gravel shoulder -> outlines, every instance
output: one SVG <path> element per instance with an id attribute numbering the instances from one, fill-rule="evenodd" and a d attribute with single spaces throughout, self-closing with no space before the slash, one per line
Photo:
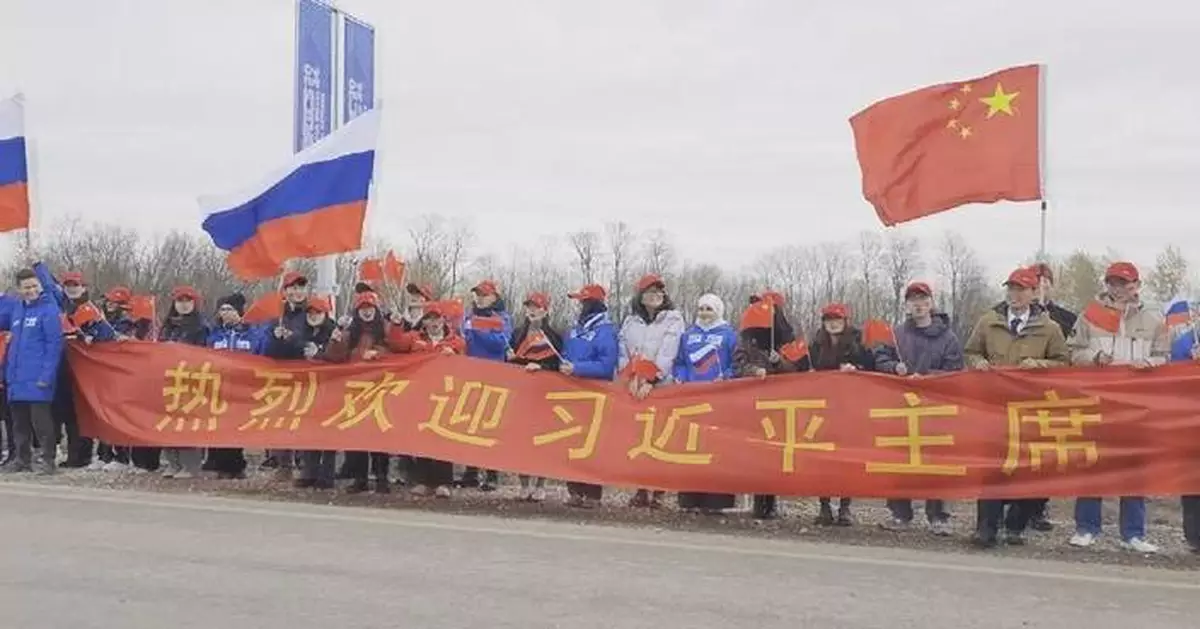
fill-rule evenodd
<path id="1" fill-rule="evenodd" d="M 14 483 L 60 485 L 89 488 L 232 497 L 250 500 L 353 506 L 386 509 L 413 509 L 441 513 L 558 521 L 574 523 L 685 531 L 845 545 L 897 547 L 958 554 L 975 553 L 966 543 L 974 525 L 974 504 L 965 502 L 952 504 L 954 536 L 947 538 L 934 537 L 923 523 L 920 511 L 911 530 L 895 533 L 878 528 L 890 516 L 882 500 L 861 500 L 854 503 L 855 526 L 847 528 L 825 528 L 812 525 L 816 512 L 816 499 L 794 499 L 782 501 L 782 518 L 765 522 L 757 521 L 742 509 L 716 516 L 685 513 L 675 508 L 673 497 L 659 510 L 634 509 L 627 506 L 631 491 L 607 487 L 603 504 L 597 509 L 578 509 L 565 506 L 565 489 L 553 481 L 547 483 L 548 500 L 539 504 L 519 501 L 515 477 L 505 479 L 498 491 L 486 493 L 475 490 L 459 490 L 451 500 L 411 497 L 402 486 L 394 486 L 392 494 L 348 494 L 344 490 L 320 491 L 297 489 L 263 471 L 252 472 L 246 480 L 229 481 L 206 477 L 186 480 L 168 479 L 148 473 L 65 470 L 53 477 L 18 475 L 4 479 Z M 1065 543 L 1073 529 L 1071 501 L 1052 501 L 1050 514 L 1056 530 L 1048 533 L 1029 533 L 1026 547 L 1007 547 L 992 552 L 1014 557 L 1186 570 L 1200 570 L 1200 556 L 1190 553 L 1182 537 L 1179 499 L 1155 497 L 1149 504 L 1148 538 L 1163 549 L 1158 555 L 1145 556 L 1120 549 L 1116 542 L 1117 500 L 1105 501 L 1105 535 L 1092 550 L 1073 549 Z"/>

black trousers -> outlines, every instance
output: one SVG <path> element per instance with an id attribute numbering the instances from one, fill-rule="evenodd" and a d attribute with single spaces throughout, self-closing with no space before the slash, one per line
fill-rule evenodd
<path id="1" fill-rule="evenodd" d="M 498 484 L 498 472 L 493 470 L 481 470 L 477 467 L 467 466 L 464 471 L 459 483 L 464 487 L 474 487 L 480 485 L 480 473 L 483 472 L 485 482 L 492 485 Z"/>
<path id="2" fill-rule="evenodd" d="M 568 482 L 567 487 L 569 495 L 594 500 L 601 500 L 603 492 L 603 487 L 599 485 L 575 482 Z"/>
<path id="3" fill-rule="evenodd" d="M 335 479 L 335 472 L 337 455 L 337 451 L 305 451 L 301 452 L 300 480 L 313 481 L 324 484 L 332 485 Z"/>
<path id="4" fill-rule="evenodd" d="M 977 500 L 977 534 L 983 539 L 996 539 L 1002 524 L 1007 532 L 1017 534 L 1023 533 L 1039 506 L 1039 499 L 1016 499 L 1012 500 Z"/>
<path id="5" fill-rule="evenodd" d="M 67 459 L 65 467 L 84 467 L 90 464 L 93 458 L 94 441 L 80 434 L 80 429 L 74 403 L 72 378 L 67 361 L 64 359 L 60 366 L 54 399 L 51 408 L 56 424 L 56 441 L 64 435 L 66 439 Z"/>
<path id="6" fill-rule="evenodd" d="M 30 468 L 32 463 L 32 451 L 35 440 L 40 447 L 42 454 L 42 468 L 53 470 L 56 464 L 57 448 L 54 438 L 54 422 L 49 403 L 33 402 L 12 402 L 11 407 L 15 448 L 15 463 L 23 468 Z"/>
<path id="7" fill-rule="evenodd" d="M 378 481 L 387 481 L 389 473 L 390 455 L 386 453 L 354 451 L 345 452 L 346 467 L 352 479 L 361 482 L 365 482 L 369 476 L 373 477 Z"/>
<path id="8" fill-rule="evenodd" d="M 678 504 L 681 509 L 696 509 L 713 510 L 730 509 L 735 506 L 735 496 L 732 494 L 723 494 L 696 492 L 680 492 L 678 495 Z"/>
<path id="9" fill-rule="evenodd" d="M 15 454 L 15 441 L 14 441 L 12 420 L 9 403 L 3 396 L 5 395 L 4 391 L 0 389 L 0 443 L 3 447 L 0 458 L 6 461 L 12 459 Z"/>
<path id="10" fill-rule="evenodd" d="M 1048 515 L 1048 508 L 1049 498 L 1038 498 L 1040 499 L 1035 499 L 1036 505 L 1031 505 L 1030 522 L 1047 519 Z"/>
<path id="11" fill-rule="evenodd" d="M 1182 503 L 1183 529 L 1185 538 L 1191 548 L 1195 551 L 1200 552 L 1200 495 L 1182 496 Z"/>
<path id="12" fill-rule="evenodd" d="M 247 466 L 247 462 L 244 456 L 243 448 L 211 448 L 208 454 L 212 469 L 222 475 L 227 475 L 240 476 L 244 474 Z"/>
<path id="13" fill-rule="evenodd" d="M 124 464 L 130 464 L 130 448 L 125 446 L 113 446 L 103 442 L 99 442 L 96 452 L 96 458 L 105 463 L 113 462 L 113 461 Z"/>
<path id="14" fill-rule="evenodd" d="M 135 467 L 152 472 L 160 470 L 161 462 L 161 453 L 162 449 L 157 447 L 132 447 L 130 450 L 130 461 Z"/>
<path id="15" fill-rule="evenodd" d="M 776 515 L 777 511 L 777 496 L 773 495 L 753 495 L 753 513 L 755 517 L 772 517 Z"/>
<path id="16" fill-rule="evenodd" d="M 421 485 L 431 488 L 451 485 L 453 481 L 453 463 L 434 459 L 419 457 L 414 457 L 409 472 L 409 483 L 414 486 Z"/>

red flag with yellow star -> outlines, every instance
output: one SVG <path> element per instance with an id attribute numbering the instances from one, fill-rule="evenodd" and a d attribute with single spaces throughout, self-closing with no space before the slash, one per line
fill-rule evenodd
<path id="1" fill-rule="evenodd" d="M 1030 201 L 1042 198 L 1040 151 L 1041 66 L 1030 65 L 1006 69 L 983 77 L 928 87 L 877 102 L 850 118 L 862 173 L 864 197 L 872 203 L 884 225 L 895 225 L 971 203 L 991 203 L 1002 200 Z"/>

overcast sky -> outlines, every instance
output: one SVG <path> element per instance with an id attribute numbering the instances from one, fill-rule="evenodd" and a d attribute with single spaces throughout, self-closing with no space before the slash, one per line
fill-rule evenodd
<path id="1" fill-rule="evenodd" d="M 838 2 L 696 0 L 502 1 L 343 0 L 338 6 L 377 26 L 377 83 L 387 111 L 370 233 L 401 238 L 412 217 L 429 212 L 470 218 L 488 247 L 502 254 L 516 241 L 600 226 L 606 220 L 625 220 L 638 229 L 667 228 L 685 256 L 736 267 L 775 245 L 849 239 L 863 229 L 883 229 L 861 194 L 848 117 L 874 100 L 920 86 L 984 74 L 1008 65 L 1048 62 L 1050 247 L 1053 253 L 1112 245 L 1128 257 L 1147 263 L 1168 240 L 1187 246 L 1200 224 L 1194 192 L 1200 173 L 1200 73 L 1200 7 L 1168 0 L 1061 2 L 1018 0 L 995 2 L 861 0 Z M 195 196 L 238 188 L 279 164 L 291 150 L 294 0 L 0 0 L 0 95 L 22 88 L 28 96 L 28 132 L 39 144 L 39 224 L 71 214 L 132 224 L 150 233 L 172 228 L 200 229 Z M 929 239 L 950 228 L 964 234 L 997 274 L 1037 247 L 1038 211 L 1032 204 L 968 207 L 903 228 Z"/>

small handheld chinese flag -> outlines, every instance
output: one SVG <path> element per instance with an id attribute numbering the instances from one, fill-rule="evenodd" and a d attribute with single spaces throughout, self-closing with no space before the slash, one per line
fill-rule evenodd
<path id="1" fill-rule="evenodd" d="M 864 322 L 862 333 L 863 346 L 869 348 L 880 346 L 895 347 L 896 341 L 893 328 L 889 324 L 882 320 L 878 319 L 870 319 Z"/>
<path id="2" fill-rule="evenodd" d="M 383 274 L 386 281 L 398 286 L 402 284 L 404 277 L 406 268 L 404 262 L 398 259 L 394 252 L 389 250 L 384 259 L 383 264 Z"/>
<path id="3" fill-rule="evenodd" d="M 1119 333 L 1121 322 L 1121 313 L 1117 310 L 1104 305 L 1097 301 L 1092 301 L 1083 313 L 1083 318 L 1096 327 L 1114 335 Z"/>
<path id="4" fill-rule="evenodd" d="M 246 311 L 243 317 L 244 322 L 250 324 L 259 324 L 280 319 L 283 315 L 284 298 L 282 294 L 278 292 L 271 292 L 256 300 Z"/>
<path id="5" fill-rule="evenodd" d="M 1043 103 L 1041 66 L 1030 65 L 1005 69 L 986 76 L 928 87 L 879 101 L 850 118 L 862 175 L 863 193 L 885 225 L 892 226 L 971 203 L 993 203 L 1001 200 L 1030 201 L 1042 198 L 1040 152 L 1040 113 Z"/>
<path id="6" fill-rule="evenodd" d="M 104 316 L 100 309 L 91 302 L 87 301 L 77 307 L 74 314 L 70 318 L 70 323 L 77 328 L 81 328 L 86 325 L 104 320 Z"/>
<path id="7" fill-rule="evenodd" d="M 785 359 L 793 363 L 799 362 L 809 355 L 809 349 L 805 341 L 797 339 L 780 347 L 779 354 Z"/>
<path id="8" fill-rule="evenodd" d="M 774 307 L 770 301 L 764 298 L 750 305 L 743 314 L 741 318 L 740 325 L 740 330 L 773 328 L 774 322 Z"/>
<path id="9" fill-rule="evenodd" d="M 134 321 L 157 321 L 156 310 L 156 301 L 153 296 L 140 295 L 133 297 L 130 303 L 130 313 Z"/>
<path id="10" fill-rule="evenodd" d="M 459 299 L 455 298 L 431 303 L 426 309 L 430 311 L 436 310 L 445 319 L 455 325 L 462 320 L 465 312 L 463 302 Z"/>
<path id="11" fill-rule="evenodd" d="M 384 278 L 384 271 L 383 266 L 380 260 L 373 258 L 368 258 L 361 261 L 359 265 L 359 279 L 364 282 L 369 283 L 375 283 L 382 282 Z"/>
<path id="12" fill-rule="evenodd" d="M 10 339 L 10 333 L 4 332 L 0 334 L 0 362 L 2 362 L 6 356 L 7 351 Z"/>
<path id="13" fill-rule="evenodd" d="M 623 377 L 628 380 L 639 379 L 646 381 L 652 381 L 660 378 L 660 372 L 657 366 L 654 362 L 639 356 L 632 359 L 626 366 L 622 373 Z"/>
<path id="14" fill-rule="evenodd" d="M 526 336 L 518 348 L 514 352 L 518 358 L 530 361 L 540 361 L 545 360 L 557 355 L 556 351 L 544 332 L 538 331 L 531 331 Z"/>

